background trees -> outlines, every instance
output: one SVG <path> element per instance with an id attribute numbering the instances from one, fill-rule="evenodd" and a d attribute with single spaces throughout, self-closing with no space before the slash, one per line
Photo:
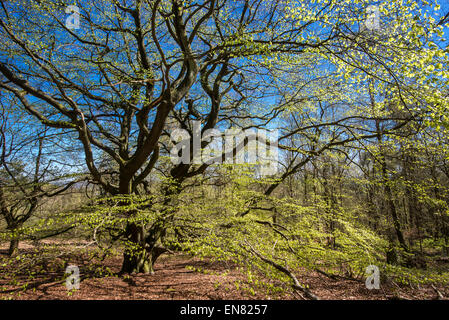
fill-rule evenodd
<path id="1" fill-rule="evenodd" d="M 5 98 L 2 102 L 1 111 L 0 146 L 0 159 L 1 169 L 0 192 L 1 214 L 6 224 L 6 228 L 10 242 L 8 254 L 13 255 L 18 247 L 20 238 L 24 236 L 21 228 L 32 218 L 36 218 L 37 212 L 41 210 L 45 200 L 61 195 L 68 191 L 71 187 L 86 179 L 61 168 L 64 164 L 63 159 L 70 151 L 65 148 L 63 157 L 58 157 L 58 152 L 54 145 L 50 147 L 50 143 L 55 143 L 59 140 L 59 136 L 54 136 L 49 129 L 42 126 L 32 127 L 26 127 L 30 119 L 17 108 L 13 101 Z M 57 235 L 59 231 L 50 229 L 45 236 Z M 44 235 L 40 234 L 28 235 L 35 241 Z"/>

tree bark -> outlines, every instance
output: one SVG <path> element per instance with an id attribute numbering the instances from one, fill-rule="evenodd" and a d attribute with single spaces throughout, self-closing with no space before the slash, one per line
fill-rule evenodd
<path id="1" fill-rule="evenodd" d="M 376 120 L 375 122 L 379 152 L 379 156 L 378 160 L 380 164 L 380 171 L 385 194 L 386 198 L 386 203 L 393 222 L 394 229 L 398 240 L 402 248 L 407 252 L 409 251 L 408 247 L 403 236 L 400 223 L 395 204 L 394 203 L 393 193 L 389 184 L 389 179 L 387 173 L 387 165 L 386 152 L 384 151 L 382 138 L 383 140 L 384 131 L 381 127 L 381 124 L 379 120 Z M 373 86 L 373 82 L 371 79 L 369 85 L 369 90 L 370 98 L 373 110 L 375 106 L 375 100 Z"/>
<path id="2" fill-rule="evenodd" d="M 142 273 L 147 274 L 154 274 L 154 265 L 160 255 L 170 250 L 158 245 L 159 240 L 162 239 L 165 234 L 165 228 L 157 226 L 158 227 L 152 228 L 146 235 L 143 226 L 139 226 L 133 223 L 130 223 L 127 228 L 127 232 L 128 238 L 133 245 L 133 247 L 125 249 L 123 262 L 120 274 Z"/>
<path id="3" fill-rule="evenodd" d="M 124 254 L 124 258 L 122 266 L 120 273 L 154 273 L 154 267 L 153 269 L 154 261 L 150 258 L 152 257 L 145 244 L 144 239 L 144 233 L 143 226 L 136 225 L 135 223 L 129 223 L 126 230 L 126 238 L 132 243 L 125 250 Z"/>
<path id="4" fill-rule="evenodd" d="M 14 255 L 17 251 L 19 246 L 19 240 L 17 239 L 13 239 L 11 240 L 10 241 L 8 252 L 8 254 L 10 257 Z"/>

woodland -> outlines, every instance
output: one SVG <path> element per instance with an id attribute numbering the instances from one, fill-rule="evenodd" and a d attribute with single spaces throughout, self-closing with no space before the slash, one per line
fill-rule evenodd
<path id="1" fill-rule="evenodd" d="M 0 2 L 0 299 L 68 299 L 72 298 L 171 299 L 271 298 L 286 299 L 446 299 L 449 295 L 449 162 L 448 45 L 449 3 L 426 0 L 169 0 L 8 0 Z M 66 290 L 67 266 L 79 266 L 80 288 Z M 380 277 L 380 286 L 371 290 L 364 283 L 374 265 Z M 228 132 L 245 133 L 239 141 Z M 109 287 L 109 294 L 89 295 Z M 165 288 L 156 293 L 157 283 Z"/>

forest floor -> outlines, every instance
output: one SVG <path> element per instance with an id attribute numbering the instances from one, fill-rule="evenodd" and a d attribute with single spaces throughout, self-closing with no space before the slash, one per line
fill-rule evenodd
<path id="1" fill-rule="evenodd" d="M 215 299 L 300 299 L 289 290 L 267 293 L 266 287 L 255 287 L 248 283 L 248 279 L 242 270 L 234 266 L 195 258 L 185 254 L 175 254 L 162 256 L 155 265 L 155 273 L 146 275 L 115 276 L 120 269 L 122 259 L 121 255 L 109 257 L 101 262 L 102 268 L 92 268 L 92 262 L 85 255 L 69 256 L 58 255 L 54 261 L 41 263 L 29 267 L 33 260 L 28 260 L 28 267 L 23 268 L 25 259 L 17 259 L 17 263 L 6 263 L 6 245 L 0 247 L 0 299 L 50 300 L 78 300 L 83 299 L 118 300 L 158 300 L 183 299 L 188 300 Z M 298 278 L 302 284 L 307 285 L 311 291 L 321 299 L 344 300 L 424 299 L 437 299 L 438 295 L 437 290 L 445 298 L 449 297 L 449 288 L 441 286 L 426 286 L 416 287 L 391 285 L 382 285 L 379 290 L 368 290 L 363 281 L 341 279 L 335 280 L 315 272 L 303 272 L 298 274 Z M 69 263 L 79 266 L 81 278 L 80 289 L 72 292 L 66 290 L 64 276 L 64 270 Z M 23 243 L 19 253 L 36 259 L 40 256 L 32 245 Z"/>

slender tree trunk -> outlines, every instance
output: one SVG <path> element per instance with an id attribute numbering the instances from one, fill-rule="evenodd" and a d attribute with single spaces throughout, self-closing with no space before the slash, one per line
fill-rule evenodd
<path id="1" fill-rule="evenodd" d="M 401 246 L 405 251 L 409 251 L 404 239 L 400 224 L 399 218 L 396 209 L 393 198 L 393 194 L 390 186 L 388 182 L 387 169 L 386 155 L 384 152 L 382 144 L 383 134 L 383 130 L 381 127 L 380 121 L 377 119 L 375 123 L 376 127 L 377 139 L 379 150 L 379 160 L 382 178 L 382 183 L 383 183 L 387 206 L 390 214 L 392 218 L 393 222 L 394 229 L 398 240 Z M 370 80 L 369 87 L 369 91 L 371 103 L 373 108 L 375 107 L 375 100 L 372 80 Z"/>
<path id="2" fill-rule="evenodd" d="M 386 194 L 387 200 L 387 205 L 392 218 L 393 222 L 394 229 L 398 240 L 401 246 L 404 250 L 408 252 L 409 250 L 406 243 L 402 233 L 399 218 L 397 214 L 396 207 L 394 203 L 391 189 L 388 184 L 385 184 L 385 188 L 384 189 Z"/>
<path id="3" fill-rule="evenodd" d="M 387 165 L 385 155 L 382 149 L 381 141 L 381 137 L 379 137 L 379 152 L 380 150 L 379 160 L 381 165 L 382 183 L 383 181 L 384 190 L 386 198 L 387 207 L 393 221 L 393 226 L 399 243 L 403 249 L 407 252 L 409 251 L 408 247 L 406 243 L 402 232 L 400 223 L 396 208 L 394 201 L 393 193 L 389 184 L 387 173 Z"/>
<path id="4" fill-rule="evenodd" d="M 448 256 L 449 258 L 449 231 L 445 237 L 445 250 L 444 250 L 446 254 L 446 256 Z"/>
<path id="5" fill-rule="evenodd" d="M 308 190 L 307 186 L 308 182 L 308 175 L 307 170 L 304 170 L 304 197 L 303 201 L 304 205 L 307 205 L 308 203 Z"/>

